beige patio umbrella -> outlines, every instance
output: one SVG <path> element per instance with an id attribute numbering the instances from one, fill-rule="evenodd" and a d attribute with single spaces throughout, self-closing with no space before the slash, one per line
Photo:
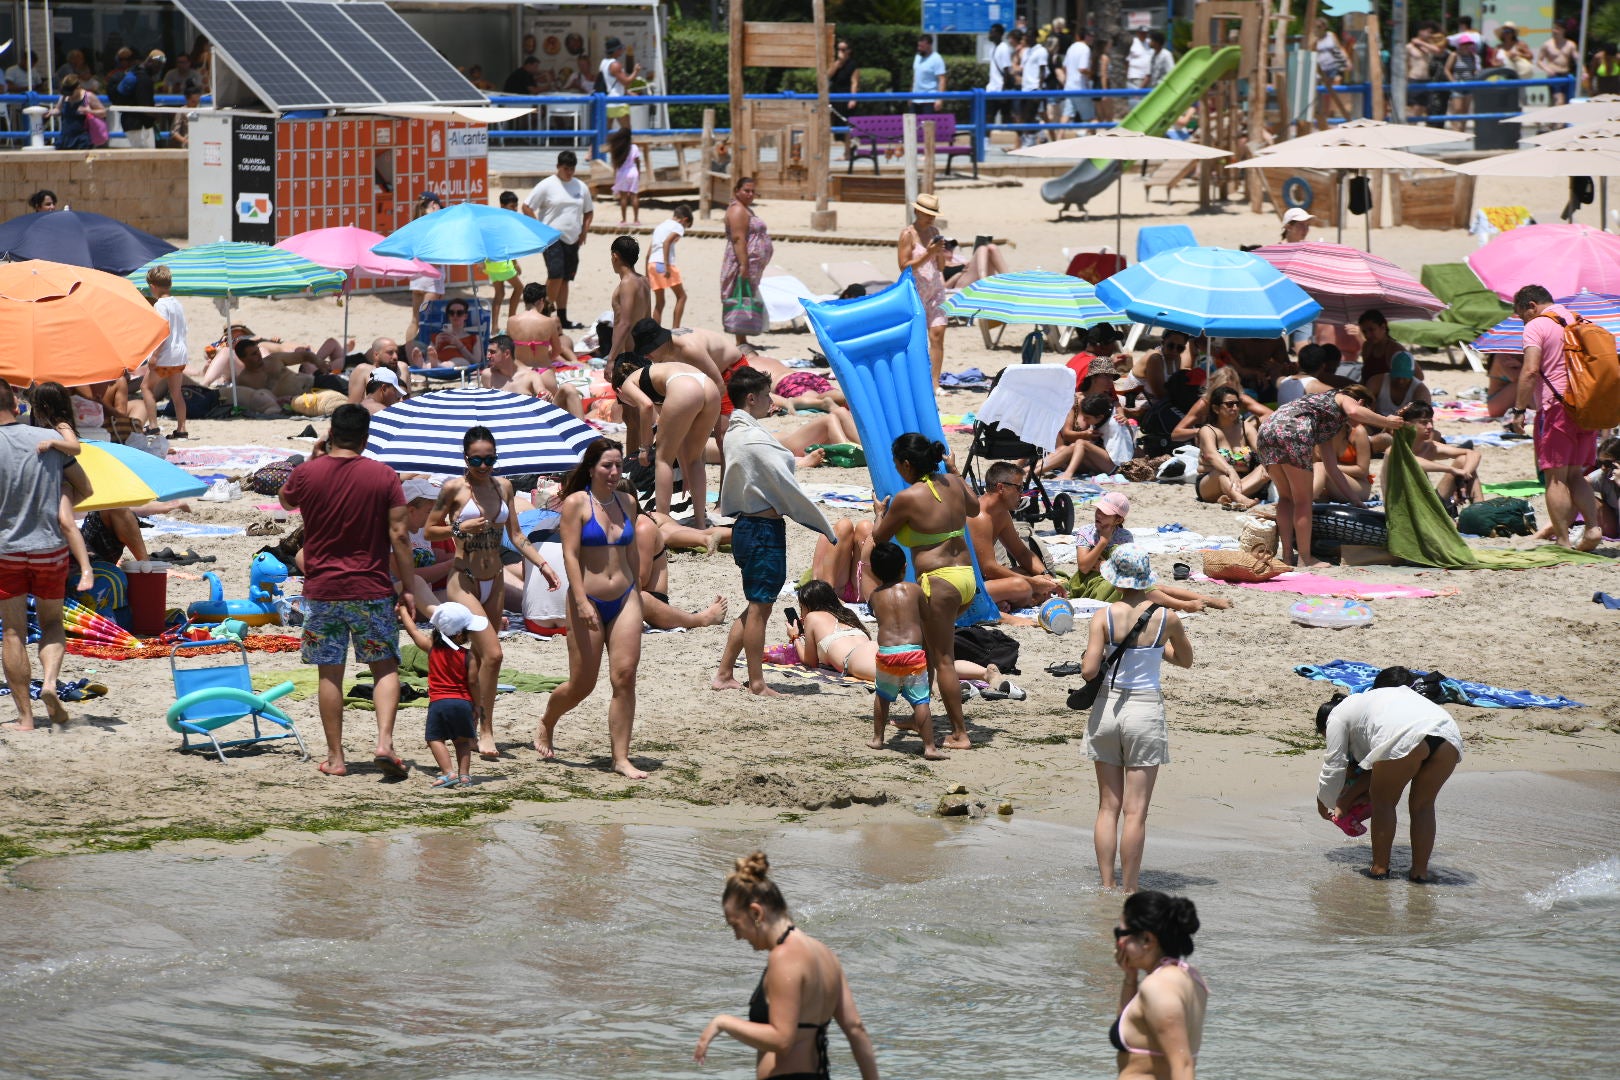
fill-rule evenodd
<path id="1" fill-rule="evenodd" d="M 1589 132 L 1568 136 L 1563 132 L 1550 133 L 1542 138 L 1565 136 L 1562 141 L 1551 144 L 1541 143 L 1533 148 L 1471 162 L 1460 167 L 1460 171 L 1475 175 L 1555 178 L 1596 177 L 1601 180 L 1600 227 L 1607 231 L 1608 215 L 1607 178 L 1620 175 L 1620 124 L 1616 124 L 1616 134 Z"/>
<path id="2" fill-rule="evenodd" d="M 1393 147 L 1369 145 L 1350 133 L 1337 129 L 1326 132 L 1289 141 L 1247 160 L 1231 164 L 1226 168 L 1300 168 L 1338 171 L 1338 207 L 1343 205 L 1343 182 L 1345 174 L 1394 169 L 1455 169 L 1446 163 Z M 1343 240 L 1343 213 L 1338 213 L 1338 240 Z M 1370 217 L 1366 223 L 1366 246 L 1370 252 Z"/>
<path id="3" fill-rule="evenodd" d="M 1332 145 L 1352 140 L 1359 145 L 1384 148 L 1398 148 L 1455 142 L 1472 138 L 1470 134 L 1418 125 L 1396 124 L 1365 118 L 1359 118 L 1325 130 L 1313 132 L 1276 143 L 1255 152 L 1262 155 L 1309 146 Z"/>
<path id="4" fill-rule="evenodd" d="M 1510 118 L 1526 123 L 1547 124 L 1580 124 L 1620 118 L 1620 95 L 1605 94 L 1546 108 L 1526 112 Z"/>
<path id="5" fill-rule="evenodd" d="M 1611 120 L 1579 124 L 1554 129 L 1529 138 L 1524 141 L 1537 146 L 1555 146 L 1586 138 L 1600 138 L 1612 140 L 1616 146 L 1620 146 L 1620 111 L 1615 119 Z"/>
<path id="6" fill-rule="evenodd" d="M 1035 158 L 1076 161 L 1131 161 L 1199 160 L 1229 157 L 1229 152 L 1190 141 L 1157 137 L 1117 127 L 1105 131 L 1014 150 L 1013 155 Z M 1122 196 L 1124 176 L 1122 169 L 1116 185 L 1116 252 L 1122 251 Z"/>

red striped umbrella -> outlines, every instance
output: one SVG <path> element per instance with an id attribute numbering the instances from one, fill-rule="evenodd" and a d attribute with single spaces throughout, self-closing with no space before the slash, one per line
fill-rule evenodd
<path id="1" fill-rule="evenodd" d="M 1407 272 L 1390 261 L 1349 246 L 1311 241 L 1295 243 L 1281 243 L 1254 248 L 1252 253 L 1267 261 L 1322 305 L 1321 322 L 1355 323 L 1366 310 L 1377 309 L 1388 319 L 1428 319 L 1447 306 Z"/>

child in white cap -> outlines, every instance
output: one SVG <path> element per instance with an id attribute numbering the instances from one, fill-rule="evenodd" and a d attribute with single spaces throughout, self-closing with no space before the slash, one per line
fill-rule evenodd
<path id="1" fill-rule="evenodd" d="M 440 771 L 431 787 L 448 788 L 471 783 L 470 762 L 476 735 L 477 716 L 470 687 L 476 679 L 477 659 L 468 648 L 468 633 L 487 629 L 488 619 L 453 601 L 439 605 L 429 620 L 433 630 L 431 638 L 422 632 L 401 605 L 400 622 L 414 643 L 428 655 L 429 705 L 425 730 L 426 743 Z M 457 759 L 453 770 L 447 742 L 453 744 Z"/>

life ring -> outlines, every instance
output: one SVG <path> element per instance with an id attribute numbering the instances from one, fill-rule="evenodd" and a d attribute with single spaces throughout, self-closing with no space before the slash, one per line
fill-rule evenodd
<path id="1" fill-rule="evenodd" d="M 1282 198 L 1286 208 L 1296 208 L 1309 210 L 1314 200 L 1314 193 L 1309 183 L 1302 177 L 1295 176 L 1287 179 L 1283 184 L 1281 190 Z"/>

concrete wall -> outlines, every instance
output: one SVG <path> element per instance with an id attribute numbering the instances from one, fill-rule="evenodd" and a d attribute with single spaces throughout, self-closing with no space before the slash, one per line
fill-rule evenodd
<path id="1" fill-rule="evenodd" d="M 0 151 L 0 211 L 0 221 L 28 212 L 27 199 L 35 191 L 44 187 L 57 193 L 58 205 L 103 214 L 163 238 L 185 238 L 187 230 L 188 151 L 182 150 L 98 150 L 84 151 Z"/>

